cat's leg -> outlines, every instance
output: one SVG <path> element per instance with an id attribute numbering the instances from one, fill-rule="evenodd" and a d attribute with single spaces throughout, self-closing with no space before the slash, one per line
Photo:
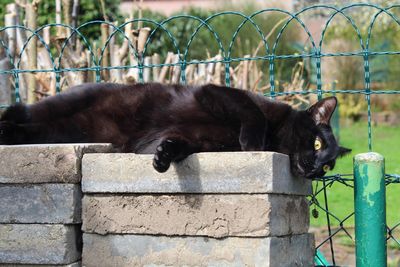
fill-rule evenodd
<path id="1" fill-rule="evenodd" d="M 25 104 L 20 103 L 16 103 L 5 110 L 0 119 L 1 122 L 6 121 L 16 123 L 25 123 L 29 122 L 30 118 L 30 114 L 28 108 Z"/>
<path id="2" fill-rule="evenodd" d="M 261 110 L 245 91 L 231 88 L 212 85 L 206 85 L 199 88 L 195 93 L 195 97 L 200 104 L 210 113 L 217 118 L 221 120 L 222 123 L 239 124 L 240 128 L 239 142 L 243 151 L 256 151 L 265 150 L 267 146 L 267 122 L 265 116 Z"/>
<path id="3" fill-rule="evenodd" d="M 42 123 L 25 123 L 19 124 L 9 121 L 0 121 L 0 144 L 7 145 L 28 144 L 49 143 L 54 141 L 49 139 L 49 133 L 52 131 L 50 126 Z"/>
<path id="4" fill-rule="evenodd" d="M 21 128 L 16 124 L 28 122 L 29 117 L 28 113 L 27 108 L 24 104 L 18 103 L 7 108 L 3 113 L 0 119 L 0 145 L 7 145 L 20 143 L 23 138 L 24 134 Z"/>
<path id="5" fill-rule="evenodd" d="M 170 138 L 166 138 L 157 146 L 153 161 L 153 166 L 157 171 L 162 173 L 168 170 L 170 166 L 171 162 L 177 162 L 184 159 L 189 155 L 193 153 L 197 152 L 196 147 L 190 144 L 185 140 L 180 138 L 172 137 Z"/>
<path id="6" fill-rule="evenodd" d="M 20 144 L 22 140 L 24 140 L 25 135 L 23 131 L 18 125 L 13 122 L 5 121 L 0 121 L 0 145 L 7 145 Z"/>
<path id="7" fill-rule="evenodd" d="M 0 121 L 0 144 L 7 145 L 25 144 L 58 143 L 76 143 L 87 142 L 85 134 L 70 120 L 66 119 L 48 122 L 26 123 L 17 124 L 9 121 Z"/>

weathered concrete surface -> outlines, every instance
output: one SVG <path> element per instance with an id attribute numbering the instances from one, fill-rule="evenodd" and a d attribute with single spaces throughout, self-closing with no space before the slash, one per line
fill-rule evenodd
<path id="1" fill-rule="evenodd" d="M 111 144 L 47 144 L 45 145 L 28 145 L 6 146 L 0 146 L 0 183 L 79 183 L 81 176 L 81 158 L 84 153 L 105 152 L 112 151 Z"/>
<path id="2" fill-rule="evenodd" d="M 295 235 L 290 237 L 248 238 L 231 237 L 223 239 L 216 239 L 200 237 L 166 237 L 142 235 L 108 235 L 104 236 L 84 233 L 83 238 L 84 242 L 82 264 L 87 267 L 117 266 L 121 267 L 128 266 L 249 266 L 293 267 L 298 266 L 313 266 L 314 244 L 314 239 L 312 234 Z"/>
<path id="3" fill-rule="evenodd" d="M 61 264 L 68 264 L 73 263 L 80 259 L 81 255 L 80 251 L 81 243 L 80 225 L 38 224 L 0 224 L 0 263 L 38 264 L 46 264 L 50 265 Z"/>
<path id="4" fill-rule="evenodd" d="M 217 153 L 200 153 L 192 155 L 185 160 L 177 164 L 173 164 L 167 172 L 162 174 L 155 171 L 152 165 L 152 155 L 119 154 L 87 154 L 83 156 L 82 181 L 82 191 L 89 193 L 106 192 L 137 193 L 141 192 L 146 193 L 276 193 L 303 195 L 311 194 L 311 184 L 309 180 L 291 177 L 288 156 L 281 154 L 269 152 L 233 152 L 225 153 L 219 152 Z"/>
<path id="5" fill-rule="evenodd" d="M 75 184 L 30 184 L 32 185 L 16 184 L 4 185 L 0 184 L 0 223 L 34 223 L 69 224 L 81 222 L 81 203 L 82 193 L 79 185 Z"/>
<path id="6" fill-rule="evenodd" d="M 0 264 L 1 267 L 81 267 L 82 265 L 80 261 L 77 262 L 65 265 L 54 265 L 32 264 Z"/>
<path id="7" fill-rule="evenodd" d="M 221 237 L 234 236 L 278 236 L 307 233 L 309 225 L 309 209 L 307 201 L 304 196 L 291 196 L 271 194 L 233 194 L 227 195 L 216 194 L 212 195 L 125 195 L 121 196 L 111 195 L 85 195 L 83 201 L 83 232 L 104 234 L 115 233 L 178 235 Z"/>

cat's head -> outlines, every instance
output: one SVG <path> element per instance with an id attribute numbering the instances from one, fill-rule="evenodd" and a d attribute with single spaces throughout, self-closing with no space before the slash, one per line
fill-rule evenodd
<path id="1" fill-rule="evenodd" d="M 330 120 L 337 105 L 337 99 L 334 97 L 329 97 L 319 101 L 306 110 L 298 112 L 294 121 L 294 129 L 296 137 L 292 136 L 292 150 L 289 154 L 291 161 L 291 170 L 293 174 L 300 177 L 311 178 L 323 177 L 328 171 L 334 168 L 336 159 L 350 153 L 350 149 L 339 146 L 335 138 L 330 125 Z"/>

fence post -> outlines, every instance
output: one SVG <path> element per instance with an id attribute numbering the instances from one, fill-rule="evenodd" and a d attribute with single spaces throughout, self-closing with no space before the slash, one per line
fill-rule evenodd
<path id="1" fill-rule="evenodd" d="M 385 176 L 384 157 L 378 153 L 370 152 L 368 153 L 357 154 L 354 158 L 354 190 L 355 212 L 355 226 L 356 248 L 356 267 L 372 266 L 387 266 L 386 235 L 386 218 L 385 183 Z"/>

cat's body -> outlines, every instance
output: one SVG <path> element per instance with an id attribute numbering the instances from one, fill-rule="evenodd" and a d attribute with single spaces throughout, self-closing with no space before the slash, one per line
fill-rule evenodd
<path id="1" fill-rule="evenodd" d="M 211 85 L 195 87 L 175 85 L 147 84 L 129 85 L 105 84 L 85 84 L 71 89 L 66 93 L 51 97 L 30 106 L 16 105 L 6 110 L 0 120 L 0 144 L 69 143 L 96 142 L 110 142 L 122 152 L 149 153 L 155 154 L 154 167 L 161 172 L 166 171 L 171 162 L 180 160 L 195 152 L 228 151 L 274 151 L 287 154 L 291 157 L 292 171 L 297 175 L 305 177 L 321 176 L 323 166 L 333 167 L 336 157 L 346 152 L 342 148 L 338 147 L 329 126 L 329 119 L 336 106 L 336 99 L 332 98 L 318 103 L 307 111 L 297 111 L 285 104 L 269 100 L 263 96 L 236 89 Z M 313 150 L 316 137 L 324 141 L 324 149 L 320 151 Z"/>

